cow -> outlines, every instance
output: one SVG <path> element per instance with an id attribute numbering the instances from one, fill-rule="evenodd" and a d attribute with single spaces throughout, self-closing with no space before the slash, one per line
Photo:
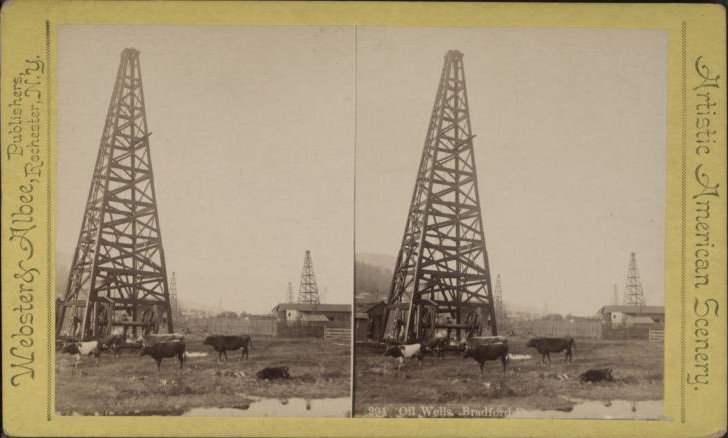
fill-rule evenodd
<path id="1" fill-rule="evenodd" d="M 149 334 L 145 336 L 144 335 L 137 337 L 137 343 L 144 345 L 151 345 L 163 342 L 181 341 L 185 341 L 185 337 L 183 334 L 173 333 L 167 334 Z"/>
<path id="2" fill-rule="evenodd" d="M 99 339 L 98 340 L 99 350 L 111 350 L 115 356 L 118 355 L 118 351 L 119 347 L 125 343 L 125 339 L 122 335 L 116 334 L 112 334 Z"/>
<path id="3" fill-rule="evenodd" d="M 419 366 L 421 366 L 423 357 L 424 349 L 423 344 L 417 343 L 418 344 L 400 345 L 392 345 L 387 347 L 384 353 L 384 357 L 392 357 L 398 360 L 397 373 L 404 363 L 405 359 L 417 358 Z"/>
<path id="4" fill-rule="evenodd" d="M 424 346 L 426 352 L 434 352 L 437 358 L 441 358 L 443 354 L 444 349 L 448 346 L 448 338 L 440 336 L 436 336 L 427 340 Z"/>
<path id="5" fill-rule="evenodd" d="M 95 356 L 95 364 L 98 368 L 100 360 L 100 350 L 98 341 L 86 341 L 84 342 L 75 342 L 64 345 L 61 350 L 61 353 L 71 354 L 75 356 L 72 373 L 74 373 L 80 361 L 82 356 Z"/>
<path id="6" fill-rule="evenodd" d="M 143 346 L 140 352 L 140 356 L 148 355 L 156 361 L 158 370 L 161 371 L 161 363 L 163 358 L 169 358 L 177 355 L 181 369 L 183 367 L 185 351 L 185 343 L 182 341 L 172 341 L 170 342 L 161 342 L 154 344 L 148 344 Z"/>
<path id="7" fill-rule="evenodd" d="M 613 381 L 613 376 L 611 368 L 607 368 L 603 369 L 592 369 L 588 370 L 580 375 L 580 381 L 585 382 L 590 382 L 594 383 L 602 381 Z"/>
<path id="8" fill-rule="evenodd" d="M 203 342 L 203 344 L 212 346 L 218 353 L 218 361 L 222 361 L 222 357 L 224 354 L 226 360 L 228 359 L 226 351 L 230 350 L 232 351 L 242 348 L 240 360 L 247 359 L 249 354 L 248 350 L 253 347 L 251 337 L 248 335 L 233 336 L 223 335 L 212 335 L 206 337 Z"/>
<path id="9" fill-rule="evenodd" d="M 463 354 L 463 359 L 472 358 L 479 363 L 481 375 L 483 374 L 484 365 L 486 361 L 500 359 L 503 366 L 503 372 L 506 372 L 509 347 L 507 342 L 498 342 L 496 343 L 479 345 L 472 347 L 467 346 Z"/>
<path id="10" fill-rule="evenodd" d="M 542 355 L 542 363 L 544 363 L 547 356 L 551 364 L 550 353 L 557 353 L 566 350 L 564 360 L 572 361 L 572 349 L 576 348 L 573 338 L 569 337 L 559 338 L 538 337 L 528 340 L 527 347 L 536 348 Z"/>
<path id="11" fill-rule="evenodd" d="M 257 378 L 261 380 L 271 380 L 284 378 L 287 379 L 289 378 L 289 368 L 285 366 L 280 367 L 267 367 L 256 373 Z"/>

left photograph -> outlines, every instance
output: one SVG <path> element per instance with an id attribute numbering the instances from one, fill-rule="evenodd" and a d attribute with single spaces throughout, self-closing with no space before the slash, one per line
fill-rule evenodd
<path id="1" fill-rule="evenodd" d="M 55 405 L 58 415 L 132 415 L 345 417 L 351 415 L 351 346 L 354 234 L 354 76 L 353 27 L 73 26 L 59 26 L 57 45 L 58 151 L 56 173 L 56 330 Z"/>

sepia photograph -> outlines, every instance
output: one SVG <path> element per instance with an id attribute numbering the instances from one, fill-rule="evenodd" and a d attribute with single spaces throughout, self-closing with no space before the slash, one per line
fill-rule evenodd
<path id="1" fill-rule="evenodd" d="M 358 27 L 356 51 L 356 208 L 354 416 L 368 417 L 527 418 L 660 419 L 663 414 L 666 178 L 667 174 L 667 33 L 659 30 L 495 28 L 420 28 Z"/>
<path id="2" fill-rule="evenodd" d="M 58 161 L 57 165 L 55 409 L 58 415 L 126 415 L 350 417 L 354 214 L 353 27 L 63 25 L 58 28 Z"/>

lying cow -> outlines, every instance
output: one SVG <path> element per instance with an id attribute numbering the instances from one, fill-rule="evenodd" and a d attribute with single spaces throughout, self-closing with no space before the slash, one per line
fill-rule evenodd
<path id="1" fill-rule="evenodd" d="M 580 375 L 580 380 L 583 382 L 590 382 L 594 383 L 602 381 L 613 381 L 613 376 L 611 368 L 607 368 L 603 369 L 591 369 L 585 372 Z"/>
<path id="2" fill-rule="evenodd" d="M 289 368 L 284 366 L 280 367 L 267 367 L 255 374 L 259 380 L 267 380 L 282 379 L 282 378 L 289 379 Z"/>
<path id="3" fill-rule="evenodd" d="M 248 359 L 249 352 L 249 348 L 252 348 L 252 338 L 248 335 L 233 336 L 223 335 L 212 335 L 206 337 L 203 342 L 203 344 L 212 346 L 218 353 L 218 361 L 222 361 L 222 357 L 224 354 L 226 360 L 228 359 L 226 351 L 230 350 L 233 351 L 242 348 L 240 361 L 244 358 Z"/>
<path id="4" fill-rule="evenodd" d="M 509 347 L 506 342 L 497 342 L 499 343 L 483 344 L 472 347 L 466 346 L 465 352 L 463 354 L 463 358 L 472 358 L 479 363 L 481 375 L 483 374 L 484 365 L 486 361 L 500 359 L 503 366 L 503 372 L 505 372 L 507 364 Z"/>
<path id="5" fill-rule="evenodd" d="M 426 341 L 425 346 L 425 352 L 434 352 L 437 358 L 441 358 L 445 349 L 448 344 L 448 339 L 445 337 L 438 336 L 430 338 Z"/>
<path id="6" fill-rule="evenodd" d="M 64 345 L 61 350 L 61 353 L 67 353 L 75 356 L 75 360 L 72 373 L 76 368 L 81 359 L 82 356 L 95 356 L 95 364 L 98 368 L 100 360 L 100 350 L 98 341 L 87 341 L 85 342 L 75 342 Z"/>
<path id="7" fill-rule="evenodd" d="M 162 359 L 177 356 L 178 358 L 181 369 L 183 367 L 185 351 L 185 343 L 182 341 L 172 341 L 170 342 L 161 342 L 154 344 L 148 344 L 143 346 L 140 352 L 140 356 L 148 355 L 156 361 L 158 369 L 160 372 Z"/>
<path id="8" fill-rule="evenodd" d="M 548 356 L 549 362 L 551 364 L 550 353 L 557 353 L 566 350 L 564 360 L 572 361 L 572 349 L 576 347 L 572 337 L 559 338 L 537 337 L 529 340 L 527 347 L 536 348 L 542 355 L 542 364 Z"/>
<path id="9" fill-rule="evenodd" d="M 398 360 L 398 363 L 397 372 L 404 363 L 405 359 L 417 358 L 419 366 L 421 366 L 423 357 L 424 349 L 422 344 L 418 343 L 417 344 L 401 345 L 393 345 L 387 347 L 384 353 L 384 357 L 392 357 Z"/>

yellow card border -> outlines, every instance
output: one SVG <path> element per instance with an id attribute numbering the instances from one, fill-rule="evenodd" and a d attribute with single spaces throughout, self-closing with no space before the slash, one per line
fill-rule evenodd
<path id="1" fill-rule="evenodd" d="M 56 1 L 16 0 L 3 4 L 0 35 L 2 134 L 2 310 L 3 430 L 11 436 L 383 436 L 595 436 L 719 436 L 725 432 L 726 416 L 726 103 L 725 9 L 718 5 L 678 4 L 627 4 L 326 2 Z M 565 27 L 661 29 L 668 33 L 668 83 L 666 255 L 666 332 L 664 382 L 664 420 L 655 421 L 499 419 L 352 419 L 144 417 L 63 417 L 54 414 L 54 268 L 55 258 L 54 212 L 55 206 L 56 119 L 59 109 L 54 106 L 56 59 L 55 37 L 59 24 L 295 25 L 473 27 Z M 38 118 L 35 144 L 13 144 L 13 118 L 16 101 L 24 115 L 36 110 Z M 709 224 L 711 248 L 701 248 L 696 234 L 699 221 Z M 710 265 L 698 271 L 710 274 L 710 284 L 698 287 L 695 272 L 701 259 Z M 714 143 L 700 143 L 699 131 L 707 116 Z M 704 363 L 708 368 L 707 383 L 690 383 Z M 698 114 L 709 90 L 713 114 Z M 15 81 L 29 81 L 19 89 L 26 94 L 17 102 Z M 710 200 L 708 218 L 695 210 Z M 28 304 L 29 299 L 33 310 L 13 310 Z"/>

